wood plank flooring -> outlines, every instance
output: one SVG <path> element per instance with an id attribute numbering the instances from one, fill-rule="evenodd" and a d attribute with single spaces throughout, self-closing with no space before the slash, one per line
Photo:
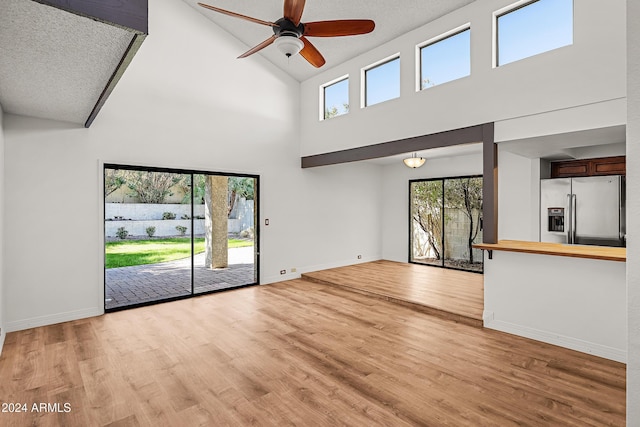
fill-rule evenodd
<path id="1" fill-rule="evenodd" d="M 303 274 L 301 278 L 318 283 L 339 287 L 367 295 L 392 301 L 432 315 L 478 327 L 483 327 L 484 291 L 483 275 L 469 272 L 382 260 Z"/>
<path id="2" fill-rule="evenodd" d="M 625 365 L 490 330 L 480 329 L 430 316 L 384 300 L 302 280 L 295 280 L 276 284 L 246 288 L 8 334 L 0 361 L 0 398 L 1 402 L 70 404 L 70 412 L 33 412 L 0 414 L 1 426 L 290 426 L 444 426 L 596 426 L 625 424 Z"/>

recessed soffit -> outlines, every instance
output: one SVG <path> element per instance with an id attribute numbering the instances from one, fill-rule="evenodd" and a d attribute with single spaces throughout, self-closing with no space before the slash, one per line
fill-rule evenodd
<path id="1" fill-rule="evenodd" d="M 89 125 L 131 58 L 144 35 L 139 31 L 37 2 L 29 0 L 4 0 L 0 17 L 0 101 L 5 113 L 23 115 Z M 146 0 L 135 2 L 139 6 L 146 12 Z"/>

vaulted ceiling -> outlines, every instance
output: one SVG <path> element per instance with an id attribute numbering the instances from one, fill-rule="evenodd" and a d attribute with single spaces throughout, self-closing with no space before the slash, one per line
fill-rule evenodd
<path id="1" fill-rule="evenodd" d="M 2 0 L 0 19 L 0 103 L 6 113 L 17 114 L 90 125 L 147 34 L 147 7 L 154 8 L 153 0 L 120 0 L 116 2 L 53 0 Z M 301 22 L 347 19 L 372 19 L 376 24 L 374 31 L 368 34 L 341 38 L 309 38 L 327 60 L 321 69 L 315 68 L 298 55 L 288 59 L 272 45 L 257 53 L 299 81 L 303 81 L 324 70 L 341 63 L 472 2 L 474 0 L 405 0 L 398 2 L 387 0 L 306 0 Z M 182 0 L 195 10 L 246 45 L 239 55 L 273 35 L 272 28 L 208 10 L 197 5 L 197 0 Z M 213 6 L 272 22 L 283 16 L 283 0 L 200 0 Z"/>
<path id="2" fill-rule="evenodd" d="M 272 45 L 260 51 L 256 55 L 261 55 L 299 81 L 303 81 L 325 69 L 330 68 L 436 19 L 472 2 L 474 0 L 404 0 L 399 2 L 390 0 L 306 0 L 301 22 L 309 22 L 342 19 L 372 19 L 376 24 L 374 31 L 368 34 L 341 38 L 309 38 L 326 60 L 326 64 L 320 69 L 316 69 L 298 55 L 288 59 Z M 238 56 L 273 35 L 273 30 L 269 27 L 208 10 L 196 5 L 200 2 L 265 21 L 274 22 L 283 16 L 283 0 L 183 0 L 209 19 L 244 43 L 248 48 L 238 52 Z"/>

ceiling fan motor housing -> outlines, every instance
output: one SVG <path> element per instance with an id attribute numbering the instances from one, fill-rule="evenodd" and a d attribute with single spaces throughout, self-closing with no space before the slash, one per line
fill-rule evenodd
<path id="1" fill-rule="evenodd" d="M 296 26 L 293 22 L 285 18 L 281 18 L 274 23 L 278 26 L 272 27 L 276 37 L 286 36 L 299 38 L 304 32 L 304 24 L 302 23 Z"/>

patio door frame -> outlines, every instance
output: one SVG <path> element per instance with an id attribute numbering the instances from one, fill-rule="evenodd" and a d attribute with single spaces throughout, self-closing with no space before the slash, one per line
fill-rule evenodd
<path id="1" fill-rule="evenodd" d="M 408 263 L 425 266 L 439 268 L 462 271 L 478 274 L 484 274 L 484 258 L 482 261 L 482 271 L 446 266 L 445 248 L 446 244 L 445 231 L 446 220 L 445 215 L 445 181 L 472 178 L 480 178 L 484 180 L 484 175 L 475 175 L 466 175 L 435 178 L 422 178 L 409 180 L 408 191 L 408 229 L 409 233 L 408 240 Z M 440 243 L 443 252 L 440 264 L 431 264 L 418 262 L 414 260 L 413 251 L 414 247 L 414 234 L 413 232 L 414 222 L 412 214 L 413 210 L 412 189 L 413 184 L 423 182 L 434 182 L 441 181 L 442 204 L 441 208 L 443 212 L 441 222 L 442 234 Z M 483 231 L 483 218 L 481 218 L 479 226 Z"/>
<path id="2" fill-rule="evenodd" d="M 103 296 L 102 301 L 104 312 L 107 313 L 184 299 L 252 286 L 260 285 L 260 199 L 260 176 L 255 174 L 230 173 L 217 171 L 208 171 L 192 169 L 181 169 L 160 167 L 129 165 L 113 163 L 102 163 L 103 189 L 104 193 L 104 178 L 106 169 L 113 169 L 146 172 L 155 172 L 191 175 L 191 212 L 190 219 L 191 225 L 190 229 L 191 249 L 191 269 L 190 274 L 191 290 L 189 294 L 170 297 L 118 307 L 106 308 L 107 284 L 106 265 L 106 220 L 102 217 L 102 232 L 104 240 L 103 249 Z M 251 178 L 255 180 L 254 195 L 254 273 L 255 281 L 248 284 L 195 293 L 194 238 L 194 179 L 195 175 Z M 103 217 L 106 210 L 106 198 L 103 194 Z"/>

